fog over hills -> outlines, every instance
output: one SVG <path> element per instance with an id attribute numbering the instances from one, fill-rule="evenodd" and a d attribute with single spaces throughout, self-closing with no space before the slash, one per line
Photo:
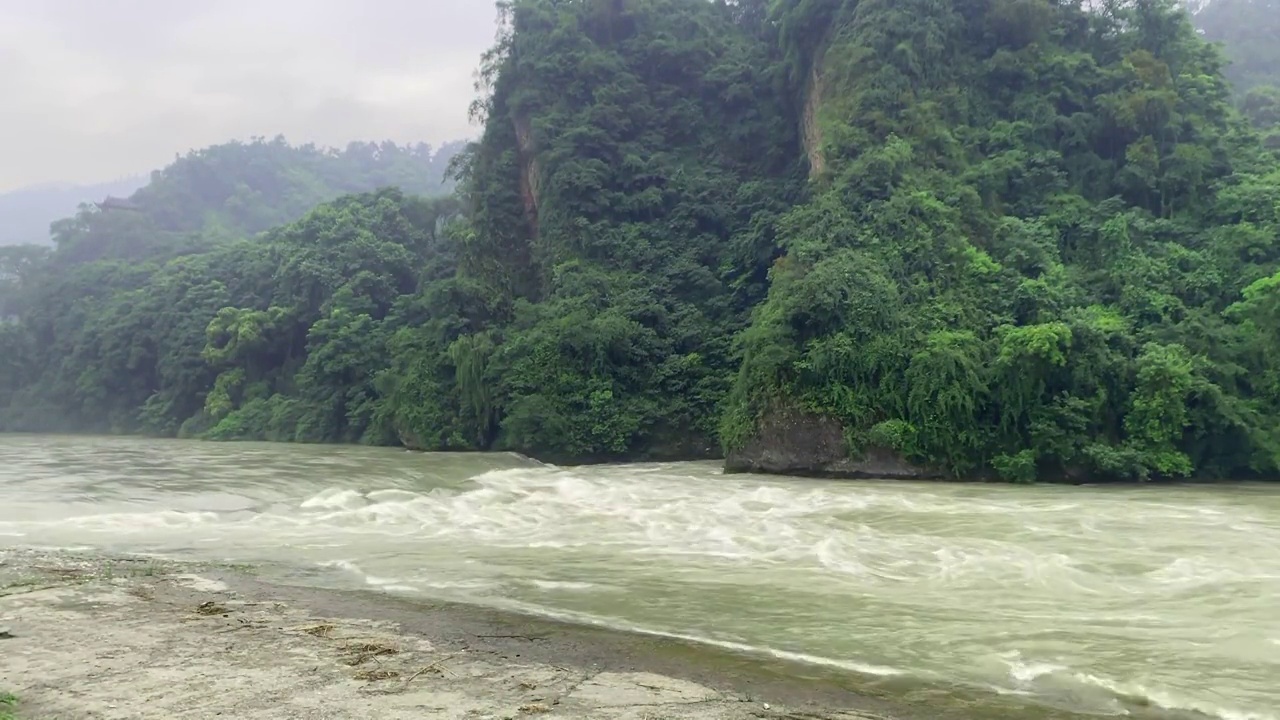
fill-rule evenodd
<path id="1" fill-rule="evenodd" d="M 46 244 L 50 242 L 50 225 L 53 221 L 74 215 L 80 204 L 99 201 L 108 196 L 128 196 L 147 183 L 149 177 L 143 173 L 114 180 L 94 184 L 48 183 L 26 187 L 0 194 L 0 245 L 28 244 Z"/>

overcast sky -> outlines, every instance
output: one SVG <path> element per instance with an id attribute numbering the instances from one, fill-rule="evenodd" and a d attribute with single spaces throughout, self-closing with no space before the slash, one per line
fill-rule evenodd
<path id="1" fill-rule="evenodd" d="M 94 182 L 151 170 L 170 162 L 176 153 L 233 139 L 283 134 L 291 141 L 343 146 L 349 140 L 423 141 L 437 144 L 478 134 L 466 118 L 479 56 L 493 41 L 495 10 L 491 0 L 0 0 L 0 191 L 51 181 Z"/>

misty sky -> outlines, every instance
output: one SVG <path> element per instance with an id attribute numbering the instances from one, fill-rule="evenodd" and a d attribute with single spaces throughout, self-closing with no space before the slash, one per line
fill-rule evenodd
<path id="1" fill-rule="evenodd" d="M 441 142 L 476 135 L 467 118 L 479 56 L 493 42 L 495 12 L 492 0 L 29 0 L 0 0 L 0 191 L 51 181 L 93 182 L 147 171 L 168 164 L 178 152 L 235 139 L 283 134 L 291 141 L 341 146 L 352 139 Z"/>

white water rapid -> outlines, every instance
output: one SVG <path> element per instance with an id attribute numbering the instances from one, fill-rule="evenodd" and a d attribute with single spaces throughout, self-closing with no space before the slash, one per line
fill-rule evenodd
<path id="1" fill-rule="evenodd" d="M 688 638 L 880 677 L 971 687 L 991 695 L 1027 695 L 1050 708 L 1122 716 L 1142 707 L 1174 717 L 1280 720 L 1280 485 L 1114 488 L 843 482 L 721 475 L 716 464 L 690 463 L 560 469 L 509 455 L 426 455 L 381 449 L 0 435 L 0 545 L 98 549 L 192 559 L 261 562 L 290 568 L 289 581 L 455 599 Z"/>

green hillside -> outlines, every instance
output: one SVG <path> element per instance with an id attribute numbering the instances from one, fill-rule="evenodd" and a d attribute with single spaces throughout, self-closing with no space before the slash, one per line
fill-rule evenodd
<path id="1" fill-rule="evenodd" d="M 0 250 L 0 430 L 142 432 L 165 435 L 206 433 L 227 414 L 217 404 L 204 408 L 222 368 L 236 358 L 206 350 L 213 318 L 227 319 L 227 308 L 255 318 L 254 312 L 276 313 L 288 297 L 290 312 L 265 352 L 279 362 L 254 357 L 246 388 L 218 385 L 218 391 L 244 401 L 292 383 L 314 343 L 310 326 L 335 309 L 330 297 L 346 286 L 377 294 L 372 307 L 356 302 L 343 308 L 384 316 L 395 296 L 415 290 L 418 276 L 436 255 L 428 249 L 443 219 L 454 214 L 446 170 L 461 144 L 432 151 L 429 147 L 354 143 L 340 151 L 291 146 L 280 139 L 216 146 L 188 154 L 152 175 L 151 182 L 128 198 L 86 208 L 55 225 L 54 248 L 15 245 Z M 362 433 L 343 425 L 301 438 L 358 440 Z M 437 196 L 434 200 L 414 198 L 408 192 Z"/>

